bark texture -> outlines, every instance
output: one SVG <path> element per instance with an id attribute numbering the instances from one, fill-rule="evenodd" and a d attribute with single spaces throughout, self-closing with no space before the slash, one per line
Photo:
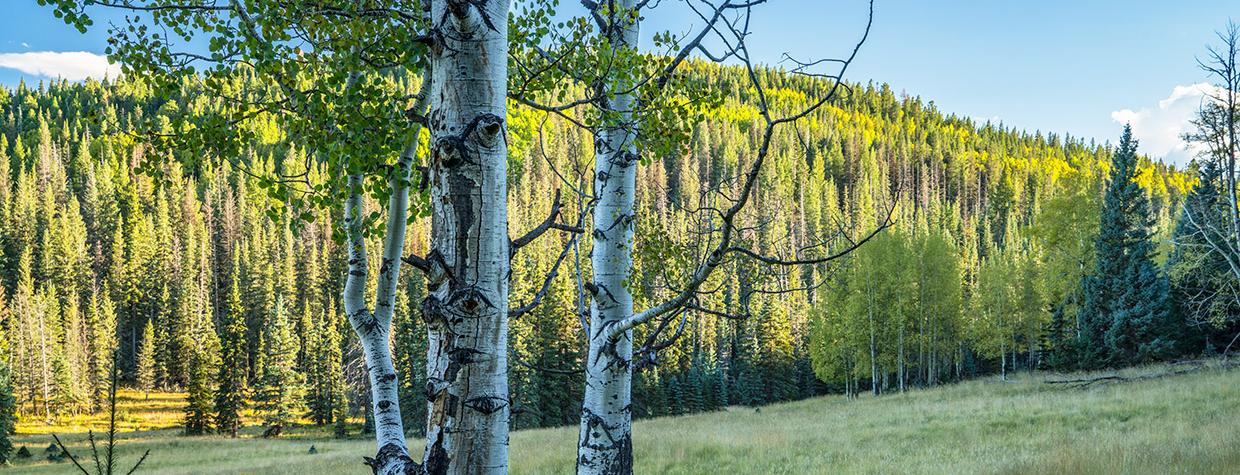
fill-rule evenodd
<path id="1" fill-rule="evenodd" d="M 426 258 L 428 294 L 421 307 L 428 327 L 428 412 L 425 469 L 429 474 L 506 473 L 508 460 L 509 397 L 507 379 L 508 285 L 510 243 L 507 232 L 506 143 L 505 128 L 508 44 L 507 40 L 508 0 L 437 0 L 432 3 L 433 38 L 431 96 L 433 106 L 428 118 L 431 131 L 430 192 L 433 217 L 431 251 Z"/>
<path id="2" fill-rule="evenodd" d="M 596 133 L 594 191 L 598 201 L 593 214 L 593 243 L 591 257 L 593 273 L 588 356 L 585 367 L 586 386 L 581 416 L 577 468 L 579 474 L 632 474 L 631 410 L 632 329 L 613 336 L 611 328 L 633 315 L 633 298 L 627 286 L 632 269 L 632 251 L 634 228 L 634 204 L 637 158 L 635 142 L 637 137 L 632 112 L 636 101 L 632 94 L 624 93 L 633 87 L 627 82 L 607 81 L 602 85 L 601 108 L 614 114 L 615 120 L 605 125 Z M 609 30 L 605 32 L 614 48 L 635 49 L 638 32 L 636 19 L 626 14 L 635 10 L 635 0 L 619 0 Z"/>

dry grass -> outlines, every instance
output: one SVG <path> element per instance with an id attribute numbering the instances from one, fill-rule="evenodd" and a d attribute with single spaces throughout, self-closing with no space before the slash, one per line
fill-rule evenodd
<path id="1" fill-rule="evenodd" d="M 183 409 L 185 405 L 185 394 L 178 393 L 153 392 L 148 395 L 140 391 L 126 390 L 118 390 L 117 395 L 118 412 L 117 417 L 118 430 L 125 432 L 179 427 L 183 417 Z M 107 429 L 106 413 L 59 416 L 53 424 L 46 424 L 36 413 L 20 416 L 17 431 L 19 435 L 86 432 L 87 430 L 102 431 Z"/>
<path id="2" fill-rule="evenodd" d="M 635 427 L 636 472 L 678 474 L 717 473 L 1081 473 L 1184 474 L 1240 473 L 1240 426 L 1233 416 L 1240 411 L 1240 369 L 1222 369 L 1213 363 L 1200 372 L 1077 389 L 1043 383 L 1056 375 L 1026 373 L 1005 384 L 992 378 L 942 388 L 854 401 L 828 397 L 755 409 L 737 408 L 719 413 L 641 421 Z M 305 474 L 310 473 L 367 473 L 359 458 L 373 451 L 373 443 L 366 440 L 332 441 L 313 431 L 294 434 L 295 440 L 228 439 L 215 437 L 179 438 L 170 430 L 136 433 L 121 445 L 123 460 L 131 461 L 147 448 L 153 450 L 145 473 L 182 474 L 205 473 Z M 519 431 L 512 436 L 512 468 L 514 473 L 573 473 L 576 428 Z M 67 466 L 41 463 L 11 469 L 10 473 L 66 473 Z M 40 455 L 48 437 L 27 435 L 20 438 Z M 1128 376 L 1169 373 L 1169 367 L 1157 366 L 1126 371 Z M 312 443 L 320 453 L 305 453 Z"/>

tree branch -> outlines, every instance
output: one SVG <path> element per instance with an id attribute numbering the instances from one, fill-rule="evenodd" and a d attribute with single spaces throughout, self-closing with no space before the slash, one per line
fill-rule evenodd
<path id="1" fill-rule="evenodd" d="M 683 308 L 697 293 L 699 289 L 723 262 L 726 254 L 733 251 L 732 241 L 737 228 L 735 222 L 740 213 L 750 201 L 766 160 L 770 153 L 774 132 L 779 125 L 794 122 L 808 115 L 833 99 L 841 84 L 844 73 L 855 58 L 868 37 L 873 24 L 873 0 L 869 4 L 868 18 L 865 31 L 847 59 L 840 61 L 842 65 L 834 83 L 824 96 L 810 106 L 792 115 L 773 120 L 764 86 L 760 80 L 750 56 L 746 39 L 748 35 L 748 14 L 739 26 L 729 21 L 723 21 L 735 41 L 736 54 L 746 68 L 750 84 L 759 99 L 758 109 L 765 124 L 756 158 L 745 175 L 740 192 L 733 204 L 723 214 L 719 241 L 692 275 L 689 281 L 677 295 L 657 305 L 630 317 L 607 329 L 608 338 L 614 341 L 635 326 Z M 855 243 L 849 249 L 854 249 L 861 244 Z M 873 236 L 879 229 L 869 235 L 866 240 Z"/>
<path id="2" fill-rule="evenodd" d="M 547 218 L 541 223 L 533 229 L 516 239 L 511 241 L 510 254 L 515 255 L 518 250 L 527 245 L 545 233 L 548 229 L 554 229 L 575 234 L 580 234 L 584 232 L 580 226 L 574 226 L 558 223 L 557 221 L 560 215 L 562 205 L 560 199 L 561 192 L 557 189 L 554 196 L 552 206 Z"/>

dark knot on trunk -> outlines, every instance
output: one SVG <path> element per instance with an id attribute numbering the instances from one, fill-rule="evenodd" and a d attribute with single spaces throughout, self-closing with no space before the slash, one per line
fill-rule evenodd
<path id="1" fill-rule="evenodd" d="M 409 456 L 406 449 L 394 443 L 388 443 L 378 450 L 375 458 L 363 457 L 364 464 L 371 468 L 374 474 L 379 475 L 423 475 L 427 473 L 423 467 L 412 460 Z"/>

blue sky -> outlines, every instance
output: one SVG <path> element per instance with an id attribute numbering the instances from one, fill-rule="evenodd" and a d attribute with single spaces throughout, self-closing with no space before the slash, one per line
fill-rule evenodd
<path id="1" fill-rule="evenodd" d="M 1196 66 L 1195 59 L 1229 18 L 1240 21 L 1240 2 L 1229 0 L 876 0 L 876 19 L 871 37 L 848 75 L 851 80 L 887 82 L 896 90 L 934 101 L 942 111 L 984 120 L 992 118 L 1022 129 L 1052 131 L 1106 141 L 1118 136 L 1122 121 L 1133 123 L 1144 152 L 1182 163 L 1188 158 L 1177 138 L 1191 112 L 1198 106 L 1206 77 Z M 29 54 L 75 52 L 101 53 L 106 45 L 103 24 L 83 35 L 68 27 L 33 0 L 2 0 L 6 9 L 0 17 L 0 84 L 11 86 L 24 76 L 30 82 L 44 75 L 79 76 L 103 72 L 106 63 L 84 55 Z M 777 62 L 785 52 L 801 59 L 844 56 L 862 32 L 865 0 L 775 0 L 755 10 L 751 43 L 755 56 L 765 62 Z M 658 31 L 688 32 L 695 18 L 678 6 L 679 0 L 663 0 L 660 9 L 648 14 L 642 33 L 645 38 Z M 562 11 L 574 11 L 576 1 L 562 0 Z"/>

